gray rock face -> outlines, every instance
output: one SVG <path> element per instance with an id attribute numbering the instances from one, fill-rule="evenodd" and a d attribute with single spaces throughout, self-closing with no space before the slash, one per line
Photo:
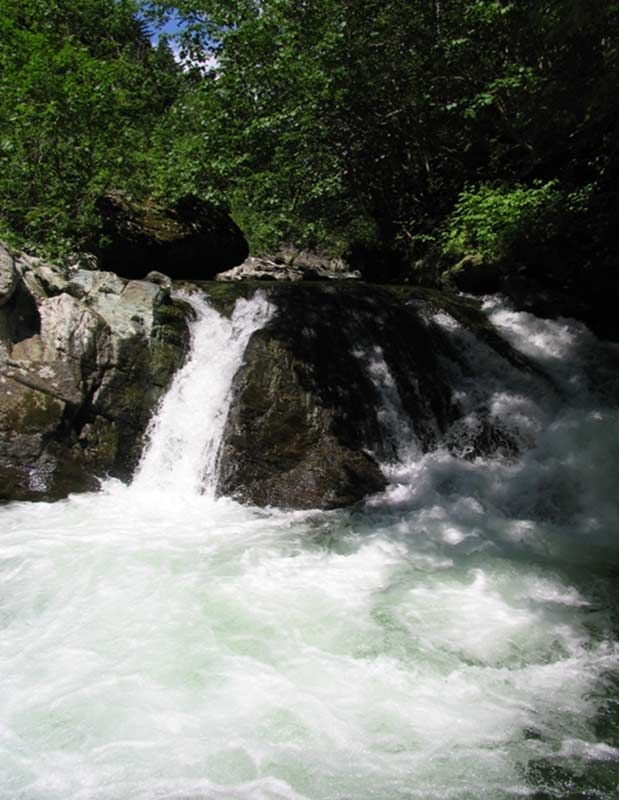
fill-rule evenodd
<path id="1" fill-rule="evenodd" d="M 140 454 L 142 435 L 154 407 L 182 359 L 186 348 L 185 307 L 170 298 L 169 289 L 150 282 L 125 280 L 112 273 L 69 270 L 20 254 L 14 260 L 16 283 L 9 301 L 0 308 L 0 499 L 48 499 L 64 496 L 69 492 L 96 487 L 96 476 L 107 474 L 128 477 Z"/>
<path id="2" fill-rule="evenodd" d="M 0 306 L 5 305 L 11 298 L 17 284 L 18 276 L 14 264 L 14 260 L 6 248 L 0 244 Z"/>
<path id="3" fill-rule="evenodd" d="M 216 281 L 284 281 L 289 282 L 331 280 L 358 280 L 361 276 L 358 271 L 350 270 L 341 259 L 330 258 L 310 253 L 285 250 L 271 256 L 250 256 L 241 264 L 216 276 Z"/>

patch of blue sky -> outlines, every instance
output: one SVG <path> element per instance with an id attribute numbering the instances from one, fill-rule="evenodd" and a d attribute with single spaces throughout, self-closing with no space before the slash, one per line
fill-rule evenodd
<path id="1" fill-rule="evenodd" d="M 151 32 L 151 42 L 156 45 L 162 36 L 167 36 L 172 37 L 182 29 L 182 23 L 177 13 L 173 12 L 164 24 L 158 25 L 155 24 L 151 21 L 149 21 L 149 25 Z"/>

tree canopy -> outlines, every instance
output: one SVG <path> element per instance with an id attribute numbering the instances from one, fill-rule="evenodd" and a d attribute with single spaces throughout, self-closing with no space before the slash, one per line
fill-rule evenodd
<path id="1" fill-rule="evenodd" d="M 0 160 L 0 214 L 4 228 L 43 243 L 78 245 L 91 223 L 95 195 L 111 187 L 171 202 L 188 191 L 228 206 L 258 251 L 286 242 L 350 255 L 373 266 L 375 279 L 402 276 L 431 251 L 454 259 L 473 249 L 488 258 L 538 258 L 557 249 L 576 264 L 613 263 L 617 249 L 618 80 L 619 4 L 597 0 L 180 0 L 171 3 L 124 0 L 0 0 Z M 154 33 L 169 18 L 176 20 L 175 57 L 165 38 L 154 44 Z"/>

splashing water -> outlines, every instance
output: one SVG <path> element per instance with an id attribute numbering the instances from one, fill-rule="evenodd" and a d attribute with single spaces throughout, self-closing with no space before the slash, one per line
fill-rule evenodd
<path id="1" fill-rule="evenodd" d="M 149 428 L 147 445 L 134 480 L 134 487 L 141 489 L 149 488 L 174 494 L 181 492 L 193 494 L 202 490 L 213 496 L 215 490 L 217 458 L 230 403 L 232 382 L 252 333 L 267 322 L 274 309 L 259 292 L 250 300 L 241 299 L 237 304 L 230 320 L 220 315 L 199 295 L 178 295 L 193 307 L 196 318 L 190 329 L 191 341 L 190 358 L 176 376 Z"/>
<path id="2" fill-rule="evenodd" d="M 618 349 L 597 342 L 577 323 L 541 321 L 488 300 L 487 312 L 511 343 L 552 374 L 552 384 L 515 369 L 444 316 L 435 320 L 472 360 L 475 375 L 451 364 L 460 402 L 470 416 L 482 405 L 517 436 L 524 449 L 520 457 L 459 459 L 443 448 L 422 456 L 410 451 L 401 465 L 389 465 L 390 486 L 359 511 L 289 512 L 245 508 L 200 492 L 205 473 L 212 476 L 230 385 L 249 336 L 271 313 L 262 299 L 239 305 L 231 321 L 222 320 L 197 299 L 191 359 L 177 377 L 151 428 L 150 443 L 132 487 L 109 481 L 98 494 L 76 496 L 55 504 L 13 504 L 0 510 L 0 797 L 4 800 L 244 800 L 506 800 L 510 798 L 616 798 L 619 752 L 618 700 L 617 590 L 610 570 L 617 564 L 619 523 L 615 471 L 619 458 L 619 422 L 612 365 Z M 374 368 L 392 400 L 385 418 L 391 432 L 398 399 L 377 355 Z"/>

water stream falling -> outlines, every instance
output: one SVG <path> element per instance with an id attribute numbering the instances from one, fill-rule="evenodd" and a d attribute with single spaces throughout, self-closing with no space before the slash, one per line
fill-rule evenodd
<path id="1" fill-rule="evenodd" d="M 619 416 L 617 409 L 617 348 L 597 341 L 578 323 L 542 321 L 489 299 L 486 310 L 506 338 L 551 375 L 551 382 L 510 366 L 445 314 L 434 319 L 470 359 L 475 371 L 447 363 L 466 415 L 455 435 L 466 443 L 483 407 L 523 445 L 522 456 L 462 459 L 446 448 L 420 456 L 411 440 L 403 443 L 400 463 L 387 466 L 391 485 L 362 509 L 333 512 L 288 512 L 245 508 L 198 489 L 212 479 L 232 379 L 252 331 L 268 320 L 271 310 L 265 300 L 240 301 L 232 320 L 224 320 L 195 297 L 192 355 L 174 382 L 151 428 L 149 445 L 131 487 L 109 480 L 99 492 L 52 504 L 15 503 L 0 510 L 0 799 L 5 800 L 502 800 L 526 797 L 614 800 L 619 782 L 619 660 L 617 607 Z M 370 366 L 388 399 L 383 422 L 392 436 L 398 408 L 396 388 L 376 352 Z M 410 422 L 402 418 L 402 431 L 410 438 Z"/>
<path id="2" fill-rule="evenodd" d="M 249 301 L 242 299 L 237 303 L 230 320 L 221 316 L 199 295 L 180 295 L 193 306 L 196 318 L 191 328 L 190 358 L 176 376 L 147 432 L 148 443 L 133 482 L 134 489 L 194 494 L 204 491 L 214 496 L 218 451 L 230 404 L 232 382 L 252 333 L 267 322 L 274 309 L 261 293 Z"/>

